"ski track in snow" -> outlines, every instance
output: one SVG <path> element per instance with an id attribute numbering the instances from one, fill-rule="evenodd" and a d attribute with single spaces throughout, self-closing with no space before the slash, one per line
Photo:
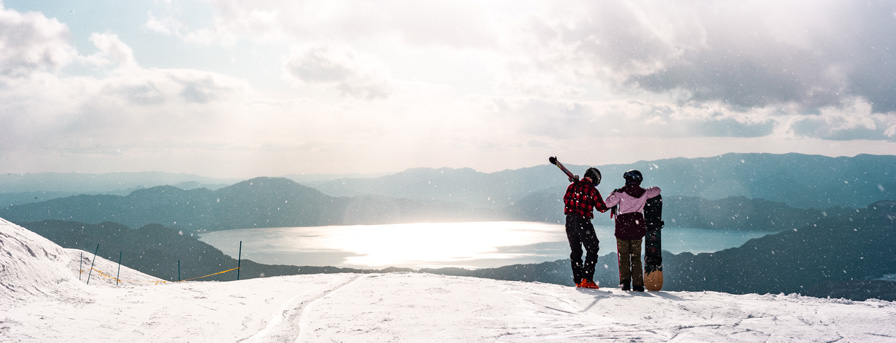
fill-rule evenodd
<path id="1" fill-rule="evenodd" d="M 292 298 L 284 304 L 279 313 L 275 313 L 271 321 L 265 329 L 245 340 L 251 342 L 294 342 L 301 335 L 303 327 L 307 326 L 307 323 L 303 325 L 303 312 L 316 301 L 333 293 L 362 277 L 362 275 L 356 275 L 356 276 L 330 289 L 324 291 L 317 296 L 306 300 L 297 300 L 298 296 Z"/>
<path id="2" fill-rule="evenodd" d="M 116 286 L 114 278 L 92 275 L 89 286 L 77 268 L 87 269 L 93 254 L 62 248 L 22 228 L 0 219 L 0 314 L 0 342 L 90 342 L 94 341 L 159 342 L 571 342 L 896 342 L 896 302 L 873 300 L 860 302 L 789 295 L 736 295 L 714 292 L 624 292 L 616 288 L 589 290 L 550 284 L 505 281 L 413 273 L 371 274 L 328 274 L 262 278 L 225 282 L 186 282 L 155 285 L 157 279 L 122 266 L 121 273 L 122 284 Z M 116 276 L 117 264 L 98 257 L 95 268 Z"/>

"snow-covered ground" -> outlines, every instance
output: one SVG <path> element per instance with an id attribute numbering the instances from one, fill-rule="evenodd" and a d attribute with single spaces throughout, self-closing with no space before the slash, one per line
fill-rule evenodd
<path id="1" fill-rule="evenodd" d="M 863 302 L 782 295 L 735 295 L 712 292 L 678 292 L 632 293 L 609 287 L 598 290 L 582 290 L 556 285 L 408 273 L 390 274 L 338 274 L 277 277 L 228 282 L 191 282 L 156 284 L 153 277 L 122 267 L 120 279 L 127 281 L 116 287 L 114 278 L 91 275 L 90 284 L 86 284 L 87 275 L 78 275 L 80 251 L 65 249 L 25 229 L 0 219 L 0 342 L 433 342 L 767 342 L 896 342 L 896 303 L 872 300 Z M 96 268 L 114 276 L 117 266 L 114 262 L 98 259 Z M 93 254 L 84 251 L 86 269 Z"/>

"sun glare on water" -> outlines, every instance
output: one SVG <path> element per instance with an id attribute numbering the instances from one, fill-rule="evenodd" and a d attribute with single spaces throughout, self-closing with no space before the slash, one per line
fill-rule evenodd
<path id="1" fill-rule="evenodd" d="M 527 222 L 469 222 L 465 223 L 427 223 L 290 228 L 281 228 L 275 230 L 301 230 L 301 239 L 267 243 L 277 245 L 280 249 L 327 252 L 338 251 L 353 253 L 345 258 L 343 265 L 373 267 L 403 266 L 434 267 L 458 266 L 469 267 L 466 261 L 486 259 L 503 260 L 518 257 L 519 253 L 501 251 L 500 247 L 514 247 L 566 239 L 562 226 Z M 276 235 L 282 238 L 291 235 Z"/>
<path id="2" fill-rule="evenodd" d="M 338 243 L 334 242 L 341 249 L 358 252 L 358 256 L 349 257 L 345 263 L 356 265 L 384 266 L 398 264 L 426 265 L 438 262 L 444 267 L 444 262 L 455 262 L 459 265 L 465 265 L 464 261 L 475 259 L 513 259 L 517 254 L 498 251 L 498 247 L 507 246 L 519 246 L 556 239 L 558 230 L 542 224 L 517 222 L 492 222 L 488 223 L 465 223 L 461 224 L 439 223 L 429 223 L 394 225 L 387 225 L 380 227 L 372 227 L 368 230 L 352 230 L 353 237 L 342 240 Z"/>
<path id="3" fill-rule="evenodd" d="M 262 228 L 228 230 L 205 233 L 199 238 L 235 258 L 241 253 L 242 258 L 265 264 L 280 264 L 300 266 L 331 266 L 364 269 L 394 267 L 418 269 L 451 267 L 470 268 L 490 268 L 516 264 L 537 263 L 568 258 L 570 250 L 563 225 L 532 222 L 463 222 L 459 223 L 433 223 L 300 227 Z M 684 252 L 697 253 L 710 252 L 740 246 L 750 239 L 765 236 L 769 232 L 713 230 L 675 227 L 664 229 L 663 250 L 676 254 Z M 614 228 L 607 226 L 596 226 L 597 235 L 601 241 L 599 254 L 615 253 Z"/>

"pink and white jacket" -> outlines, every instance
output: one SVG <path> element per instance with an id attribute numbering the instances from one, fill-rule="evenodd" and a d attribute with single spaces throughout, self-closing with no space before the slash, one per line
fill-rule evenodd
<path id="1" fill-rule="evenodd" d="M 644 219 L 643 212 L 647 199 L 655 197 L 661 193 L 660 187 L 653 187 L 646 189 L 634 185 L 630 185 L 614 191 L 608 196 L 605 202 L 608 207 L 618 206 L 618 213 L 615 218 L 615 238 L 623 240 L 635 240 L 643 238 L 646 233 L 646 222 Z"/>
<path id="2" fill-rule="evenodd" d="M 646 204 L 647 199 L 655 197 L 661 193 L 661 189 L 657 187 L 644 188 L 627 186 L 621 189 L 615 190 L 605 199 L 606 206 L 611 207 L 619 205 L 618 210 L 619 215 L 627 213 L 639 212 L 643 214 L 643 210 Z"/>

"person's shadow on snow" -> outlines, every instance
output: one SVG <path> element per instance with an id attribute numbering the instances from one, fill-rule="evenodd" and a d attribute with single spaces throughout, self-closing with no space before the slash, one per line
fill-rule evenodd
<path id="1" fill-rule="evenodd" d="M 595 295 L 595 300 L 582 311 L 588 311 L 602 299 L 639 297 L 653 297 L 660 298 L 671 301 L 683 301 L 684 299 L 675 295 L 663 291 L 655 292 L 644 292 L 624 291 L 608 292 L 605 290 L 577 289 L 579 292 L 591 294 Z"/>

